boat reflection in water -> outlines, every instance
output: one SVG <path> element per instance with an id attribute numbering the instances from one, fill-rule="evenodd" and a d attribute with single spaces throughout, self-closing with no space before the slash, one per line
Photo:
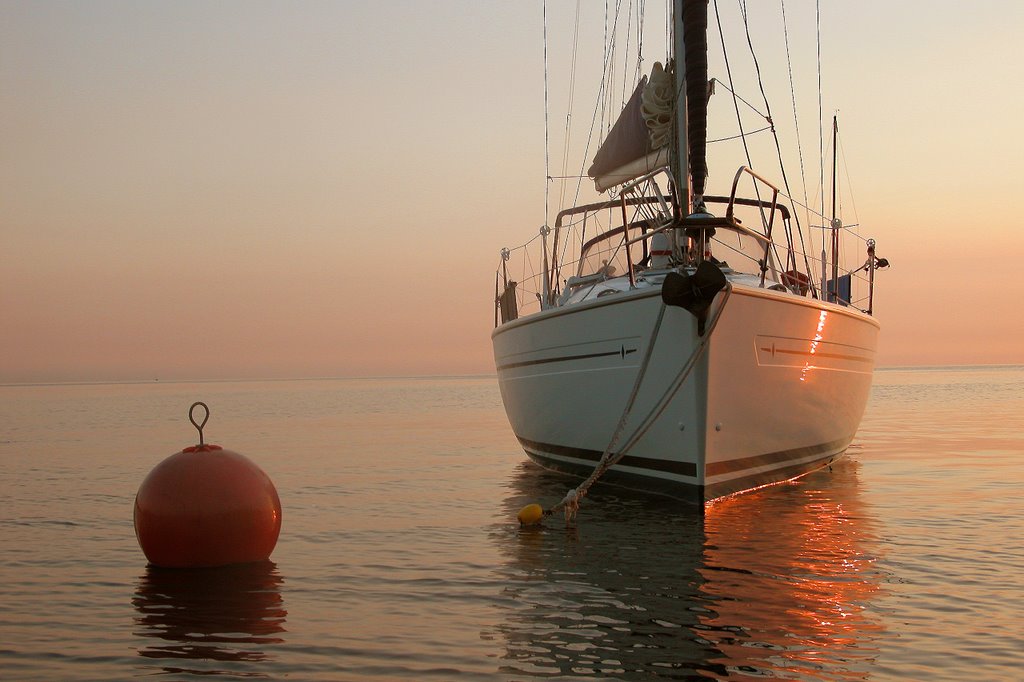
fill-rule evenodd
<path id="1" fill-rule="evenodd" d="M 275 562 L 269 561 L 206 569 L 168 569 L 149 566 L 139 579 L 133 604 L 137 608 L 135 635 L 160 640 L 139 648 L 138 654 L 144 658 L 166 660 L 163 671 L 202 674 L 218 674 L 218 663 L 231 662 L 233 674 L 239 674 L 238 662 L 261 662 L 273 657 L 266 649 L 284 641 L 282 637 L 287 614 L 280 591 L 283 580 L 277 571 Z M 193 668 L 181 667 L 180 662 L 185 659 L 197 662 Z"/>
<path id="2" fill-rule="evenodd" d="M 866 676 L 883 628 L 865 608 L 878 594 L 884 576 L 873 567 L 876 545 L 872 519 L 858 495 L 857 462 L 844 459 L 832 467 L 795 481 L 719 501 L 703 510 L 682 508 L 675 502 L 601 486 L 590 492 L 574 528 L 564 528 L 559 518 L 547 520 L 545 527 L 510 530 L 498 540 L 505 543 L 507 581 L 505 622 L 496 628 L 507 644 L 503 672 L 523 677 L 576 676 L 627 679 L 716 679 L 737 676 L 775 676 L 790 679 L 861 679 Z M 524 499 L 560 499 L 568 480 L 525 464 L 512 483 L 519 496 L 505 501 L 512 514 Z"/>

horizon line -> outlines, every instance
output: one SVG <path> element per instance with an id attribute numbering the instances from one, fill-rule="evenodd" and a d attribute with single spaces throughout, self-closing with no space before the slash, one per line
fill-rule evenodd
<path id="1" fill-rule="evenodd" d="M 257 377 L 214 378 L 132 379 L 58 380 L 15 382 L 0 382 L 0 388 L 62 386 L 133 385 L 213 383 L 242 383 L 308 381 L 400 380 L 458 379 L 497 377 L 496 371 L 482 373 L 371 375 L 325 376 Z M 1024 368 L 1024 363 L 972 363 L 966 364 L 934 365 L 896 365 L 876 367 L 874 371 L 941 370 L 970 369 Z"/>

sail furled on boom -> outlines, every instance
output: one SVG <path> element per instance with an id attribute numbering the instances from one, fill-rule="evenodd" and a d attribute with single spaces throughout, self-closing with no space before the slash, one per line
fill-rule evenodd
<path id="1" fill-rule="evenodd" d="M 703 197 L 708 170 L 706 157 L 708 85 L 707 35 L 708 13 L 708 0 L 683 0 L 682 7 L 683 36 L 685 47 L 685 83 L 687 110 L 687 130 L 689 167 L 692 191 L 695 197 Z"/>
<path id="2" fill-rule="evenodd" d="M 604 142 L 596 153 L 588 174 L 594 180 L 597 191 L 603 191 L 615 185 L 629 181 L 661 166 L 667 165 L 669 159 L 668 144 L 671 136 L 673 107 L 673 88 L 672 79 L 659 62 L 654 64 L 650 77 L 643 77 L 626 104 Z"/>

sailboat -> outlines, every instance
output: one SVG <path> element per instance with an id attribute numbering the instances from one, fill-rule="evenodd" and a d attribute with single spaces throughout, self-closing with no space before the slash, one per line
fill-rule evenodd
<path id="1" fill-rule="evenodd" d="M 840 264 L 840 234 L 846 230 L 840 218 L 822 219 L 820 258 L 805 245 L 792 200 L 767 178 L 747 165 L 739 168 L 723 194 L 707 194 L 708 0 L 676 0 L 672 13 L 671 55 L 640 81 L 595 156 L 588 173 L 607 200 L 565 208 L 540 234 L 539 270 L 529 283 L 510 274 L 510 250 L 504 248 L 496 277 L 493 351 L 501 395 L 513 433 L 529 457 L 545 467 L 586 477 L 602 466 L 603 480 L 699 503 L 797 477 L 826 465 L 844 453 L 854 437 L 869 397 L 880 327 L 873 314 L 875 271 L 888 263 L 875 255 L 875 241 L 859 238 L 861 250 L 843 249 L 853 266 Z M 601 226 L 569 256 L 570 231 Z M 752 196 L 739 196 L 739 188 L 750 188 Z"/>

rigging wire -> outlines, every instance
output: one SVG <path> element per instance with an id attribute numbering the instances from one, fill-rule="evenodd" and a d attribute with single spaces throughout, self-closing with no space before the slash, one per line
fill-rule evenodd
<path id="1" fill-rule="evenodd" d="M 672 14 L 673 0 L 664 0 L 665 22 L 664 27 L 665 29 L 664 38 L 666 50 L 669 50 L 668 46 L 672 45 Z"/>
<path id="2" fill-rule="evenodd" d="M 571 134 L 571 123 L 574 98 L 580 19 L 580 0 L 577 0 L 574 21 L 573 40 L 572 45 L 567 108 L 566 115 L 561 172 L 565 176 L 569 163 L 569 154 Z M 565 190 L 565 183 L 560 183 L 559 208 L 563 205 Z"/>
<path id="3" fill-rule="evenodd" d="M 629 80 L 627 75 L 629 70 L 630 52 L 631 31 L 633 11 L 633 0 L 629 0 L 627 7 L 625 32 L 626 40 L 623 52 L 623 63 L 621 91 L 619 106 L 620 111 L 625 105 L 627 94 L 627 84 Z"/>
<path id="4" fill-rule="evenodd" d="M 608 4 L 608 0 L 605 0 L 604 5 L 603 30 L 602 47 L 602 63 L 606 63 L 608 58 L 608 13 L 609 9 Z M 605 104 L 599 93 L 598 98 L 598 106 L 600 109 L 600 117 L 603 122 L 605 116 Z M 603 75 L 602 77 L 602 85 L 603 83 Z"/>
<path id="5" fill-rule="evenodd" d="M 639 82 L 643 69 L 643 40 L 644 20 L 646 15 L 645 4 L 645 0 L 639 0 L 637 12 L 637 56 L 636 69 L 633 80 L 635 82 Z"/>
<path id="6" fill-rule="evenodd" d="M 763 113 L 752 104 L 741 96 L 727 85 L 716 78 L 711 79 L 716 85 L 720 86 L 729 92 L 735 98 L 744 104 L 752 111 L 762 118 L 764 118 L 767 122 L 769 119 L 768 115 Z"/>
<path id="7" fill-rule="evenodd" d="M 780 0 L 782 15 L 784 39 L 793 113 L 795 133 L 796 137 L 804 205 L 808 206 L 807 186 L 804 157 L 802 149 L 802 138 L 800 133 L 798 111 L 789 41 L 788 26 L 785 9 L 785 0 Z M 808 237 L 812 238 L 810 227 L 810 212 L 807 211 Z"/>
<path id="8" fill-rule="evenodd" d="M 824 270 L 824 249 L 825 239 L 824 210 L 824 144 L 823 121 L 822 86 L 821 51 L 820 10 L 820 0 L 816 0 L 816 36 L 817 60 L 818 106 L 819 148 L 819 180 L 820 212 L 822 219 L 822 244 L 823 272 Z"/>
<path id="9" fill-rule="evenodd" d="M 615 13 L 609 31 L 609 40 L 607 46 L 607 62 L 601 77 L 608 81 L 604 91 L 605 104 L 604 109 L 605 113 L 602 118 L 600 133 L 602 139 L 610 130 L 616 110 L 614 100 L 616 85 L 615 77 L 616 71 L 612 65 L 617 61 L 618 45 L 618 21 L 621 8 L 621 0 L 616 0 Z"/>
<path id="10" fill-rule="evenodd" d="M 605 101 L 614 86 L 608 71 L 613 71 L 612 66 L 614 56 L 615 28 L 618 24 L 618 20 L 621 8 L 621 0 L 616 3 L 615 13 L 611 23 L 612 28 L 610 38 L 608 34 L 607 3 L 606 1 L 606 44 L 605 59 L 602 66 L 602 75 L 598 95 L 598 100 L 592 117 L 590 129 L 587 136 L 587 140 L 581 162 L 579 179 L 576 186 L 572 204 L 578 203 L 579 196 L 582 185 L 582 180 L 585 175 L 584 168 L 589 157 L 589 150 L 594 138 L 594 129 L 598 126 L 598 114 L 603 114 Z M 581 234 L 580 247 L 582 248 L 585 238 L 585 234 Z"/>
<path id="11" fill-rule="evenodd" d="M 743 137 L 743 133 L 735 135 L 719 138 L 707 140 L 707 144 L 715 143 L 737 139 Z M 745 135 L 750 136 L 773 129 L 770 125 L 745 133 Z"/>
<path id="12" fill-rule="evenodd" d="M 751 155 L 746 140 L 744 131 L 737 97 L 735 94 L 735 89 L 722 26 L 717 0 L 714 0 L 714 6 L 717 24 L 722 47 L 727 76 L 729 80 L 729 89 L 733 96 L 733 101 L 738 127 L 740 132 L 739 135 L 743 143 L 744 151 L 748 166 L 752 167 Z"/>
<path id="13" fill-rule="evenodd" d="M 747 143 L 746 134 L 743 128 L 742 119 L 737 98 L 727 51 L 723 28 L 717 0 L 714 0 L 715 15 L 722 47 L 723 56 L 730 87 L 730 91 L 734 94 L 733 101 L 739 132 L 739 136 L 742 142 L 748 167 L 753 168 L 749 147 Z M 762 224 L 766 231 L 768 222 L 764 214 L 763 205 L 759 212 Z M 760 206 L 761 197 L 758 185 L 754 182 L 754 191 Z"/>
<path id="14" fill-rule="evenodd" d="M 566 173 L 571 130 L 568 125 L 563 143 L 564 153 L 562 176 L 548 176 L 548 180 L 577 180 L 572 204 L 578 203 L 583 179 L 588 177 L 584 170 L 596 129 L 603 127 L 614 84 L 609 75 L 615 56 L 616 30 L 621 10 L 621 0 L 616 1 L 614 16 L 610 15 L 609 0 L 605 0 L 605 5 L 602 71 L 599 88 L 587 136 L 579 174 L 575 175 Z M 578 0 L 577 5 L 572 58 L 572 72 L 575 73 L 575 66 L 577 59 L 577 36 L 579 28 L 580 4 Z M 565 261 L 565 254 L 570 246 L 570 239 L 565 239 L 562 243 L 562 252 L 558 259 L 560 263 Z M 559 207 L 565 205 L 565 183 L 562 184 L 559 200 Z M 582 248 L 586 238 L 586 228 L 585 223 L 580 235 L 579 247 Z M 545 34 L 545 55 L 546 53 L 546 32 Z"/>
<path id="15" fill-rule="evenodd" d="M 547 0 L 543 0 L 542 7 L 543 62 L 544 94 L 544 151 L 545 161 L 544 222 L 546 226 L 549 222 L 549 197 L 551 180 L 550 173 L 549 148 L 549 99 L 548 50 L 547 29 L 548 25 L 547 18 Z"/>
<path id="16" fill-rule="evenodd" d="M 626 15 L 626 24 L 625 28 L 626 42 L 623 54 L 623 68 L 622 73 L 623 77 L 621 95 L 619 106 L 620 111 L 624 107 L 628 97 L 632 94 L 632 90 L 628 90 L 629 84 L 639 82 L 642 70 L 643 57 L 642 52 L 642 34 L 644 10 L 644 0 L 629 0 Z M 637 59 L 630 78 L 630 59 L 631 52 L 630 47 L 633 36 L 634 25 L 636 33 L 635 38 Z"/>
<path id="17" fill-rule="evenodd" d="M 853 218 L 854 220 L 853 224 L 845 225 L 846 230 L 843 231 L 848 234 L 852 234 L 855 239 L 863 242 L 867 240 L 861 233 L 860 229 L 852 229 L 859 228 L 860 224 L 859 214 L 856 206 L 855 195 L 853 190 L 851 176 L 847 164 L 844 148 L 842 144 L 842 138 L 837 135 L 836 145 L 837 145 L 842 162 L 843 169 L 846 182 L 844 193 L 838 195 L 842 203 L 844 194 L 848 196 L 852 205 Z"/>
<path id="18" fill-rule="evenodd" d="M 845 193 L 849 196 L 852 206 L 855 223 L 859 224 L 859 214 L 856 205 L 854 192 L 852 187 L 851 176 L 848 169 L 847 162 L 841 136 L 837 136 L 837 144 L 839 147 L 839 152 L 843 162 L 843 167 L 846 180 L 846 188 Z"/>
<path id="19" fill-rule="evenodd" d="M 766 118 L 771 126 L 771 130 L 776 149 L 783 182 L 787 193 L 792 194 L 777 132 L 772 121 L 770 105 L 764 86 L 759 63 L 752 42 L 749 25 L 746 0 L 740 0 L 740 9 L 748 45 L 755 68 L 759 87 L 765 106 L 767 114 Z M 793 215 L 795 219 L 801 250 L 804 254 L 805 267 L 809 274 L 811 269 L 806 252 L 806 248 L 798 214 L 794 211 Z M 787 255 L 787 265 L 791 264 L 796 269 L 796 257 L 792 250 L 792 233 L 787 223 L 788 235 L 791 253 Z"/>

